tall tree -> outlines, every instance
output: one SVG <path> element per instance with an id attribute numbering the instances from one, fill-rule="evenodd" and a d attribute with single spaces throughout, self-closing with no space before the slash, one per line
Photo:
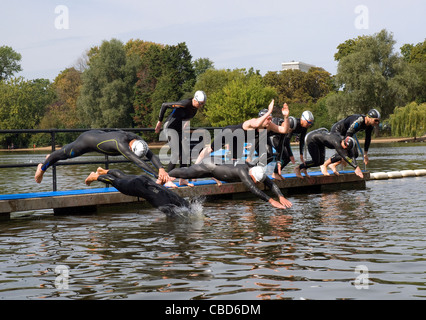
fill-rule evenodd
<path id="1" fill-rule="evenodd" d="M 9 80 L 0 82 L 0 127 L 3 129 L 31 129 L 36 128 L 43 116 L 47 105 L 51 104 L 55 97 L 55 93 L 51 86 L 50 81 L 46 79 L 25 80 L 21 77 L 17 78 L 13 78 Z M 27 145 L 29 136 L 24 135 L 20 135 L 14 142 L 14 144 Z M 12 136 L 7 134 L 6 139 L 8 144 Z"/>
<path id="2" fill-rule="evenodd" d="M 224 126 L 233 124 L 237 124 L 253 117 L 257 117 L 260 110 L 266 108 L 270 102 L 277 94 L 276 90 L 272 87 L 266 86 L 261 75 L 250 70 L 248 72 L 242 69 L 238 71 L 239 75 L 232 79 L 228 82 L 220 89 L 209 96 L 208 101 L 205 107 L 205 114 L 212 126 Z"/>
<path id="3" fill-rule="evenodd" d="M 395 108 L 394 113 L 390 117 L 390 122 L 392 131 L 392 135 L 397 136 L 410 136 L 415 138 L 420 135 L 424 134 L 426 131 L 426 103 L 420 104 L 420 105 L 415 102 L 412 102 L 403 107 L 399 107 Z"/>
<path id="4" fill-rule="evenodd" d="M 424 41 L 419 43 L 415 45 L 411 44 L 406 44 L 401 47 L 401 52 L 405 61 L 409 63 L 409 65 L 414 71 L 420 79 L 420 84 L 418 88 L 414 94 L 415 96 L 415 100 L 419 103 L 426 102 L 426 38 Z"/>
<path id="5" fill-rule="evenodd" d="M 19 63 L 21 59 L 21 54 L 20 54 L 15 51 L 10 47 L 6 46 L 2 46 L 1 48 L 0 46 L 0 81 L 9 79 L 12 76 L 17 72 L 22 71 L 21 65 Z"/>
<path id="6" fill-rule="evenodd" d="M 285 70 L 278 72 L 268 72 L 264 77 L 265 83 L 270 86 L 275 88 L 278 93 L 280 103 L 305 103 L 315 102 L 319 99 L 326 96 L 329 92 L 333 90 L 333 84 L 331 74 L 321 68 L 311 68 L 307 73 L 299 70 Z"/>
<path id="7" fill-rule="evenodd" d="M 82 85 L 81 72 L 76 70 L 75 68 L 67 68 L 56 77 L 52 85 L 52 89 L 56 92 L 56 98 L 54 102 L 47 107 L 46 112 L 40 123 L 39 127 L 43 129 L 52 128 L 78 128 L 80 125 L 77 109 L 77 101 L 80 91 Z"/>
<path id="8" fill-rule="evenodd" d="M 132 120 L 130 115 L 133 111 L 134 85 L 136 81 L 136 70 L 139 63 L 138 57 L 134 54 L 129 56 L 126 55 L 126 51 L 122 42 L 116 39 L 103 42 L 99 49 L 94 49 L 89 52 L 90 59 L 88 63 L 88 67 L 82 74 L 83 83 L 80 96 L 77 103 L 82 115 L 82 119 L 87 126 L 96 127 L 128 127 L 132 126 Z"/>
<path id="9" fill-rule="evenodd" d="M 195 81 L 195 74 L 192 62 L 192 57 L 185 43 L 179 43 L 178 45 L 172 46 L 150 46 L 142 59 L 142 66 L 138 73 L 138 80 L 136 85 L 135 108 L 135 112 L 133 118 L 136 124 L 143 127 L 152 127 L 158 118 L 159 111 L 162 103 L 168 101 L 175 101 L 191 95 Z"/>
<path id="10" fill-rule="evenodd" d="M 385 118 L 394 110 L 395 106 L 404 104 L 412 98 L 412 93 L 419 84 L 418 76 L 411 69 L 407 67 L 407 63 L 398 54 L 394 52 L 394 47 L 395 41 L 392 34 L 384 30 L 373 35 L 358 38 L 348 51 L 340 57 L 336 78 L 336 82 L 341 91 L 336 94 L 330 96 L 327 102 L 329 113 L 342 117 L 351 113 L 365 113 L 372 108 L 377 108 Z"/>

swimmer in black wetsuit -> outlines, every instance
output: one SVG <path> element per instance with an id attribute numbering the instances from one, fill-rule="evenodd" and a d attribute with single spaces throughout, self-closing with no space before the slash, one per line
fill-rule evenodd
<path id="1" fill-rule="evenodd" d="M 159 118 L 154 131 L 159 134 L 163 125 L 162 121 L 168 108 L 173 109 L 166 121 L 164 125 L 164 128 L 169 144 L 174 142 L 172 135 L 166 130 L 174 130 L 178 135 L 178 145 L 176 149 L 172 148 L 172 155 L 167 170 L 168 171 L 172 170 L 179 161 L 180 166 L 186 166 L 184 159 L 182 157 L 184 144 L 183 143 L 183 131 L 184 123 L 194 117 L 199 109 L 206 103 L 206 94 L 202 91 L 197 91 L 192 99 L 187 99 L 176 102 L 163 103 L 160 110 Z"/>
<path id="2" fill-rule="evenodd" d="M 156 183 L 149 177 L 142 175 L 128 175 L 117 169 L 106 170 L 102 168 L 98 168 L 97 172 L 93 172 L 86 178 L 85 182 L 88 186 L 94 181 L 98 181 L 110 184 L 123 194 L 131 196 L 140 197 L 146 199 L 153 207 L 157 208 L 169 216 L 173 216 L 176 212 L 176 208 L 189 208 L 190 206 L 189 202 L 165 187 Z"/>
<path id="3" fill-rule="evenodd" d="M 52 152 L 43 163 L 39 164 L 35 176 L 36 183 L 42 183 L 43 175 L 47 168 L 55 164 L 57 161 L 77 157 L 89 152 L 96 152 L 114 156 L 121 155 L 127 159 L 132 161 L 149 174 L 159 179 L 158 183 L 166 183 L 174 186 L 164 169 L 159 159 L 148 147 L 147 143 L 139 136 L 133 133 L 120 130 L 112 130 L 108 131 L 96 130 L 90 130 L 83 133 L 73 142 L 56 151 Z M 158 170 L 158 175 L 154 169 L 147 165 L 145 161 L 140 158 L 146 156 Z"/>
<path id="4" fill-rule="evenodd" d="M 371 141 L 371 137 L 374 126 L 377 126 L 380 122 L 381 116 L 379 112 L 375 109 L 371 109 L 366 115 L 359 114 L 355 114 L 347 117 L 339 121 L 332 126 L 330 132 L 338 134 L 343 138 L 348 137 L 346 136 L 352 137 L 359 131 L 365 130 L 364 155 L 364 162 L 367 166 L 369 160 L 367 155 Z M 334 156 L 326 161 L 325 164 L 327 166 L 329 165 L 333 172 L 337 173 L 335 167 L 341 162 L 341 158 L 336 154 Z"/>
<path id="5" fill-rule="evenodd" d="M 299 141 L 300 159 L 303 164 L 304 162 L 303 154 L 305 138 L 308 128 L 312 126 L 314 122 L 314 115 L 309 111 L 304 111 L 301 118 L 289 117 L 289 133 L 285 134 L 282 134 L 274 132 L 268 132 L 268 159 L 272 157 L 272 147 L 275 148 L 278 155 L 276 164 L 272 178 L 279 180 L 284 180 L 281 174 L 282 169 L 290 162 L 295 163 L 294 157 L 291 149 L 290 142 L 293 135 L 299 136 Z M 272 121 L 278 125 L 281 125 L 284 120 L 279 118 L 273 118 Z M 259 115 L 263 112 L 266 110 L 262 110 Z"/>
<path id="6" fill-rule="evenodd" d="M 217 165 L 213 163 L 211 159 L 207 158 L 198 164 L 195 164 L 189 167 L 180 168 L 176 168 L 169 172 L 169 176 L 178 178 L 191 179 L 213 177 L 220 186 L 221 184 L 219 180 L 229 182 L 237 182 L 241 181 L 251 192 L 263 200 L 268 202 L 273 206 L 282 209 L 289 208 L 293 205 L 282 194 L 277 185 L 267 176 L 263 167 L 250 165 L 249 163 L 239 163 L 236 161 L 232 164 L 223 164 Z M 279 198 L 279 202 L 273 199 L 267 195 L 256 186 L 256 182 L 263 182 L 265 186 L 272 190 Z"/>
<path id="7" fill-rule="evenodd" d="M 289 111 L 288 105 L 286 103 L 283 105 L 282 112 L 284 119 L 283 123 L 280 125 L 273 123 L 271 114 L 274 107 L 274 100 L 272 100 L 268 107 L 268 111 L 258 118 L 253 118 L 239 124 L 226 126 L 222 131 L 222 133 L 215 137 L 210 146 L 207 146 L 201 151 L 196 163 L 199 163 L 213 151 L 217 151 L 224 146 L 228 138 L 233 138 L 232 143 L 233 147 L 231 151 L 231 160 L 238 159 L 241 157 L 245 142 L 248 142 L 249 135 L 252 133 L 255 140 L 255 144 L 257 144 L 259 137 L 259 130 L 264 129 L 282 134 L 288 133 L 289 129 L 288 117 Z M 263 165 L 266 165 L 266 159 L 261 161 Z M 237 138 L 242 137 L 243 143 Z"/>
<path id="8" fill-rule="evenodd" d="M 312 160 L 305 162 L 294 169 L 297 177 L 302 178 L 301 172 L 302 170 L 307 175 L 306 169 L 320 165 L 321 171 L 324 175 L 329 175 L 324 165 L 325 155 L 325 148 L 335 149 L 338 155 L 354 168 L 355 168 L 355 172 L 359 177 L 363 178 L 362 172 L 356 162 L 356 158 L 353 151 L 355 144 L 354 139 L 350 137 L 342 138 L 341 136 L 334 133 L 330 133 L 325 129 L 318 129 L 309 133 L 306 138 L 306 142 L 308 150 L 312 158 Z"/>

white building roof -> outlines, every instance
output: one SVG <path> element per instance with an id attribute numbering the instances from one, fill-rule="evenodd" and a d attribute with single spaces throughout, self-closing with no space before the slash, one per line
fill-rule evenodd
<path id="1" fill-rule="evenodd" d="M 308 72 L 310 68 L 315 67 L 314 65 L 313 65 L 298 61 L 294 61 L 290 62 L 283 62 L 282 65 L 282 70 L 300 70 L 304 72 Z"/>

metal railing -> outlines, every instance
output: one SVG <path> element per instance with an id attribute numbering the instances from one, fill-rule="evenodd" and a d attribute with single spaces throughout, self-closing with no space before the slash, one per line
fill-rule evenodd
<path id="1" fill-rule="evenodd" d="M 59 133 L 64 133 L 83 132 L 93 130 L 105 130 L 103 131 L 119 130 L 135 132 L 153 132 L 156 130 L 153 128 L 101 128 L 97 129 L 20 129 L 0 130 L 0 134 L 28 134 L 47 133 L 51 135 L 51 152 L 54 152 L 56 149 L 56 135 Z M 105 160 L 103 161 L 99 160 L 95 161 L 73 161 L 69 160 L 65 162 L 60 161 L 51 166 L 52 174 L 52 187 L 53 191 L 57 191 L 57 180 L 56 167 L 59 166 L 76 165 L 99 164 L 103 164 L 105 167 L 105 169 L 109 169 L 109 164 L 118 163 L 124 163 L 131 162 L 128 160 L 111 160 L 108 155 L 105 154 Z M 0 165 L 0 169 L 7 168 L 38 167 L 38 163 L 32 163 L 30 164 L 14 164 Z M 218 127 L 207 127 L 201 128 L 206 130 L 223 129 Z M 195 130 L 200 128 L 191 128 L 191 130 Z"/>
<path id="2" fill-rule="evenodd" d="M 9 130 L 0 130 L 0 134 L 20 134 L 27 133 L 32 134 L 43 133 L 47 133 L 51 135 L 51 152 L 54 152 L 56 149 L 56 135 L 59 133 L 64 133 L 83 132 L 88 131 L 94 129 L 13 129 Z M 105 160 L 103 161 L 100 160 L 96 161 L 73 161 L 59 162 L 55 164 L 51 167 L 52 171 L 52 187 L 53 191 L 57 191 L 57 183 L 56 166 L 76 165 L 97 164 L 103 164 L 107 170 L 110 163 L 122 163 L 129 162 L 129 160 L 111 160 L 105 153 Z M 106 129 L 99 129 L 104 131 L 113 130 L 119 130 L 137 132 L 154 132 L 154 128 L 110 128 Z M 0 169 L 5 168 L 33 167 L 38 166 L 38 163 L 33 164 L 14 164 L 0 165 Z"/>

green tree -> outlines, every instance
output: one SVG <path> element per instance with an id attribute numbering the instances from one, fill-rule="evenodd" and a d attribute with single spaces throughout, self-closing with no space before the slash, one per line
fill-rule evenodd
<path id="1" fill-rule="evenodd" d="M 45 112 L 46 107 L 55 99 L 55 93 L 51 86 L 50 81 L 46 79 L 25 80 L 21 77 L 11 79 L 6 81 L 0 82 L 0 127 L 3 129 L 32 129 L 37 127 Z M 3 137 L 3 144 L 9 144 L 12 142 L 16 145 L 26 146 L 28 143 L 29 135 L 23 135 L 13 138 L 13 135 L 9 134 Z"/>
<path id="2" fill-rule="evenodd" d="M 352 113 L 366 113 L 369 109 L 374 108 L 378 109 L 385 118 L 390 114 L 397 105 L 405 104 L 413 98 L 413 93 L 419 85 L 419 79 L 416 74 L 398 54 L 394 52 L 394 46 L 395 42 L 392 34 L 383 29 L 382 31 L 372 36 L 366 36 L 358 39 L 351 47 L 349 52 L 341 55 L 338 66 L 338 71 L 336 77 L 336 84 L 341 90 L 336 94 L 330 96 L 327 102 L 329 114 L 337 115 L 339 118 Z"/>
<path id="3" fill-rule="evenodd" d="M 152 127 L 157 121 L 160 108 L 162 103 L 168 101 L 176 101 L 185 97 L 189 97 L 192 93 L 195 82 L 195 74 L 192 62 L 192 57 L 185 43 L 179 43 L 178 45 L 172 46 L 168 45 L 164 46 L 150 46 L 145 53 L 142 59 L 141 66 L 137 74 L 138 78 L 135 89 L 134 111 L 133 116 L 134 121 L 138 126 L 145 127 Z"/>
<path id="4" fill-rule="evenodd" d="M 88 67 L 82 74 L 83 83 L 77 103 L 81 113 L 81 120 L 86 126 L 95 127 L 132 127 L 132 120 L 130 115 L 133 111 L 134 91 L 134 85 L 136 81 L 136 72 L 139 61 L 138 56 L 134 54 L 127 56 L 123 43 L 115 38 L 111 40 L 103 42 L 99 49 L 91 50 L 89 54 L 90 59 L 88 63 Z"/>
<path id="5" fill-rule="evenodd" d="M 195 77 L 198 79 L 200 75 L 201 75 L 210 69 L 214 69 L 214 64 L 210 59 L 206 58 L 200 58 L 193 61 L 193 65 L 194 69 Z"/>
<path id="6" fill-rule="evenodd" d="M 56 98 L 54 102 L 48 106 L 45 114 L 40 123 L 39 127 L 43 129 L 54 128 L 76 128 L 80 127 L 80 123 L 77 110 L 77 101 L 82 84 L 81 73 L 74 68 L 67 68 L 56 77 L 52 85 L 52 89 L 56 92 Z"/>
<path id="7" fill-rule="evenodd" d="M 409 65 L 419 78 L 420 79 L 420 83 L 417 89 L 414 93 L 415 99 L 418 103 L 426 102 L 426 40 L 415 45 L 411 44 L 406 44 L 401 47 L 401 52 L 405 61 L 409 63 Z"/>
<path id="8" fill-rule="evenodd" d="M 353 39 L 349 39 L 342 43 L 337 46 L 337 51 L 334 56 L 335 61 L 339 61 L 343 58 L 349 55 L 355 51 L 358 44 L 367 38 L 367 36 L 358 36 L 357 38 Z"/>
<path id="9" fill-rule="evenodd" d="M 280 104 L 285 102 L 290 104 L 299 103 L 305 104 L 318 101 L 318 99 L 326 96 L 333 88 L 333 84 L 331 74 L 321 68 L 311 68 L 307 73 L 299 70 L 285 70 L 278 72 L 268 72 L 264 77 L 265 83 L 270 86 L 275 88 L 278 93 L 278 99 Z"/>
<path id="10" fill-rule="evenodd" d="M 397 136 L 410 136 L 415 138 L 422 135 L 426 133 L 426 103 L 420 104 L 420 105 L 415 102 L 412 102 L 403 107 L 399 107 L 395 108 L 394 113 L 390 117 L 389 121 L 391 126 L 392 135 Z"/>
<path id="11" fill-rule="evenodd" d="M 247 72 L 244 70 L 239 70 L 240 75 L 231 80 L 219 90 L 211 94 L 208 99 L 205 109 L 205 113 L 208 120 L 213 126 L 224 126 L 239 123 L 251 118 L 256 117 L 261 109 L 266 108 L 270 102 L 277 94 L 276 90 L 272 87 L 266 86 L 261 75 L 250 70 Z"/>
<path id="12" fill-rule="evenodd" d="M 2 46 L 1 48 L 0 46 L 0 81 L 9 79 L 13 74 L 17 72 L 22 71 L 21 65 L 19 63 L 21 60 L 21 54 L 20 54 L 16 52 L 10 47 L 6 46 Z"/>

